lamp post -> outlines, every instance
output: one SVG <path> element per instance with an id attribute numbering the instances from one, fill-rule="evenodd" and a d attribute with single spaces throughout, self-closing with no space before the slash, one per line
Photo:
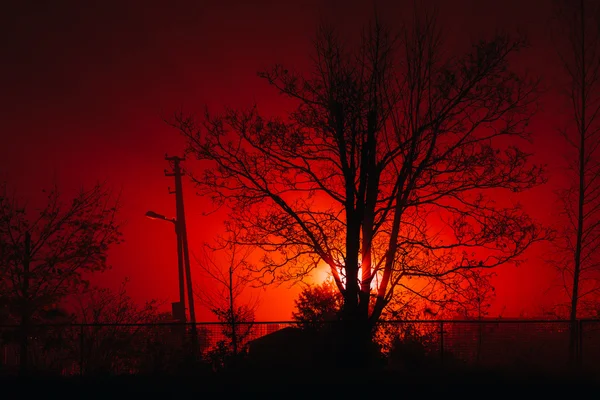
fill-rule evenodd
<path id="1" fill-rule="evenodd" d="M 188 247 L 184 227 L 183 228 L 176 218 L 168 218 L 153 211 L 149 211 L 145 213 L 148 218 L 168 221 L 174 223 L 177 240 L 178 269 L 179 283 L 179 294 L 180 298 L 179 305 L 179 310 L 173 307 L 173 315 L 183 322 L 186 322 L 185 307 L 184 268 L 187 276 L 187 282 L 189 309 L 193 351 L 195 355 L 198 348 L 198 339 L 197 328 L 195 319 L 193 291 L 192 287 L 190 266 L 187 248 Z"/>
<path id="2" fill-rule="evenodd" d="M 165 155 L 165 159 L 169 162 L 172 168 L 172 172 L 165 170 L 165 176 L 174 177 L 175 187 L 174 191 L 169 190 L 170 194 L 175 194 L 176 200 L 176 218 L 170 219 L 162 215 L 149 210 L 146 214 L 149 218 L 160 219 L 174 223 L 177 238 L 178 260 L 180 288 L 180 298 L 182 306 L 185 307 L 184 297 L 184 272 L 187 285 L 187 293 L 189 309 L 189 316 L 191 325 L 192 347 L 194 358 L 199 348 L 198 335 L 196 323 L 191 271 L 188 246 L 183 196 L 182 179 L 183 171 L 179 163 L 185 159 L 178 157 Z"/>
<path id="3" fill-rule="evenodd" d="M 184 271 L 184 265 L 182 243 L 180 232 L 176 218 L 168 218 L 161 214 L 159 214 L 153 211 L 149 211 L 144 215 L 151 219 L 165 220 L 174 224 L 177 241 L 178 270 L 179 286 L 179 297 L 178 310 L 174 306 L 172 312 L 174 317 L 183 322 L 186 322 L 185 309 L 185 294 Z"/>

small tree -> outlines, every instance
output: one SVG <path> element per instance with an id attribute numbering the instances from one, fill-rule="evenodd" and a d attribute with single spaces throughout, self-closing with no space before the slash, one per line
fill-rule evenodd
<path id="1" fill-rule="evenodd" d="M 341 310 L 343 303 L 343 298 L 332 281 L 327 280 L 319 284 L 306 286 L 294 301 L 296 309 L 292 314 L 292 319 L 297 322 L 298 326 L 304 329 L 315 331 L 319 331 L 327 323 L 331 323 L 339 320 Z"/>
<path id="2" fill-rule="evenodd" d="M 32 323 L 43 319 L 43 310 L 52 308 L 68 295 L 76 293 L 88 284 L 85 274 L 107 269 L 107 251 L 111 246 L 120 242 L 121 234 L 116 218 L 118 204 L 103 185 L 97 185 L 88 190 L 82 190 L 68 203 L 64 203 L 57 189 L 48 191 L 46 205 L 36 211 L 29 209 L 7 194 L 5 185 L 0 192 L 0 267 L 2 274 L 0 278 L 0 295 L 9 306 L 10 317 L 20 322 L 21 329 L 21 367 L 27 368 L 28 344 Z"/>
<path id="3" fill-rule="evenodd" d="M 226 339 L 217 342 L 217 347 L 210 355 L 217 366 L 223 367 L 230 361 L 235 362 L 239 355 L 245 351 L 247 342 L 252 332 L 255 310 L 258 304 L 256 299 L 250 299 L 244 304 L 240 304 L 243 295 L 249 285 L 251 277 L 248 268 L 248 259 L 251 254 L 251 250 L 238 244 L 237 233 L 229 230 L 227 238 L 216 237 L 214 245 L 205 243 L 200 256 L 195 258 L 205 276 L 214 281 L 217 285 L 212 285 L 206 290 L 196 289 L 195 293 L 203 303 L 207 305 L 211 311 L 223 325 L 222 333 Z M 223 259 L 219 260 L 217 254 L 223 254 Z"/>
<path id="4" fill-rule="evenodd" d="M 84 336 L 77 341 L 83 346 L 79 351 L 84 364 L 79 367 L 87 373 L 116 372 L 120 369 L 131 370 L 137 367 L 141 361 L 148 356 L 149 346 L 160 336 L 162 341 L 161 347 L 176 347 L 172 335 L 166 334 L 160 335 L 162 327 L 145 324 L 156 324 L 167 319 L 168 314 L 158 312 L 160 304 L 157 300 L 150 300 L 139 306 L 127 293 L 126 287 L 129 280 L 125 280 L 116 291 L 106 288 L 93 287 L 74 297 L 76 305 L 73 313 L 76 321 L 90 325 L 81 331 Z"/>
<path id="5" fill-rule="evenodd" d="M 567 96 L 571 110 L 571 115 L 568 125 L 561 130 L 569 149 L 567 170 L 572 180 L 570 186 L 559 191 L 563 215 L 567 219 L 559 231 L 561 234 L 556 242 L 560 255 L 553 260 L 553 264 L 558 267 L 564 288 L 569 298 L 568 312 L 571 323 L 570 350 L 572 362 L 575 360 L 577 340 L 577 318 L 581 313 L 581 307 L 589 300 L 596 303 L 600 292 L 600 260 L 597 255 L 600 248 L 600 111 L 600 4 L 596 1 L 561 1 L 557 2 L 557 10 L 560 18 L 559 31 L 561 40 L 556 42 L 564 69 L 570 81 Z M 561 47 L 563 39 L 567 41 L 565 46 Z"/>

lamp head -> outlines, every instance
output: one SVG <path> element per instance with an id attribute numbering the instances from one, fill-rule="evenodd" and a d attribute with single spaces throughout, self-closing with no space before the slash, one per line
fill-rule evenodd
<path id="1" fill-rule="evenodd" d="M 146 217 L 153 219 L 161 219 L 165 220 L 167 219 L 165 216 L 152 211 L 147 211 L 145 215 L 146 215 Z"/>

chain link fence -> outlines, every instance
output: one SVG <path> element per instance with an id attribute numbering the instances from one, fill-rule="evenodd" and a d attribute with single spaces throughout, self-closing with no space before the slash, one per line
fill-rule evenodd
<path id="1" fill-rule="evenodd" d="M 195 357 L 209 361 L 215 366 L 222 364 L 227 353 L 232 353 L 232 326 L 216 323 L 199 323 L 194 326 L 187 324 L 161 323 L 157 324 L 99 324 L 39 325 L 30 328 L 25 348 L 20 326 L 0 326 L 0 375 L 8 376 L 17 374 L 24 369 L 37 374 L 68 376 L 161 373 L 177 373 L 179 368 L 185 368 L 185 361 Z M 381 321 L 376 329 L 375 338 L 383 353 L 392 362 L 399 357 L 404 363 L 412 357 L 433 360 L 443 365 L 464 365 L 511 368 L 516 366 L 540 370 L 561 369 L 569 364 L 569 345 L 570 325 L 569 321 L 523 320 L 469 320 L 461 321 L 449 320 L 445 321 Z M 578 365 L 585 371 L 600 376 L 600 320 L 579 320 L 578 325 Z M 257 338 L 266 338 L 286 328 L 298 327 L 295 322 L 260 322 L 237 324 L 235 328 L 236 349 L 243 353 Z M 21 362 L 22 354 L 27 354 L 27 362 Z"/>

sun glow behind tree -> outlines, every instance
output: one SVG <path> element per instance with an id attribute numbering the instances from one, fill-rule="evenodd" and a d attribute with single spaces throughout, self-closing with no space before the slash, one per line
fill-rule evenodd
<path id="1" fill-rule="evenodd" d="M 416 13 L 415 19 L 395 36 L 376 22 L 364 30 L 361 44 L 349 51 L 330 29 L 323 28 L 316 35 L 313 70 L 305 75 L 277 65 L 259 75 L 284 95 L 297 101 L 297 108 L 284 117 L 264 118 L 256 107 L 243 110 L 228 109 L 221 115 L 206 114 L 201 123 L 183 114 L 176 115 L 173 124 L 188 139 L 189 149 L 207 167 L 195 177 L 200 193 L 231 209 L 230 221 L 241 229 L 240 242 L 260 248 L 264 255 L 254 272 L 266 283 L 303 279 L 322 262 L 328 264 L 335 285 L 344 298 L 342 317 L 349 325 L 346 344 L 356 344 L 369 335 L 388 307 L 403 308 L 406 301 L 424 299 L 440 306 L 468 297 L 463 292 L 488 269 L 518 261 L 531 244 L 549 237 L 545 231 L 518 206 L 498 197 L 506 193 L 518 193 L 544 183 L 542 168 L 529 162 L 530 156 L 518 146 L 529 139 L 528 123 L 536 97 L 536 82 L 511 71 L 508 60 L 525 46 L 524 41 L 501 35 L 475 43 L 468 54 L 445 56 L 440 32 L 433 15 Z"/>

